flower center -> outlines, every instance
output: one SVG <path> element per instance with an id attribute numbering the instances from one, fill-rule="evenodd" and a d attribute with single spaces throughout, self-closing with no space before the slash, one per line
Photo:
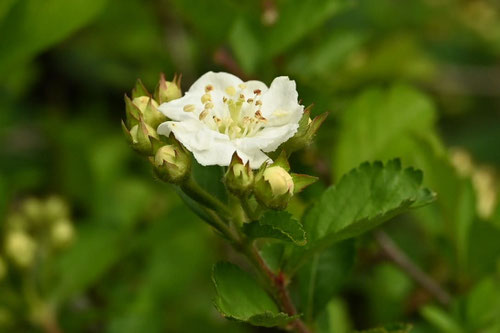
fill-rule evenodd
<path id="1" fill-rule="evenodd" d="M 260 98 L 262 93 L 259 89 L 257 89 L 245 96 L 246 85 L 240 84 L 237 88 L 230 86 L 225 89 L 225 94 L 223 93 L 222 101 L 224 106 L 221 111 L 215 108 L 212 99 L 213 86 L 209 85 L 205 86 L 205 94 L 200 98 L 204 106 L 204 110 L 199 115 L 199 119 L 204 122 L 207 126 L 214 130 L 227 135 L 231 139 L 254 136 L 265 126 L 267 119 L 263 117 L 261 112 L 262 102 Z"/>

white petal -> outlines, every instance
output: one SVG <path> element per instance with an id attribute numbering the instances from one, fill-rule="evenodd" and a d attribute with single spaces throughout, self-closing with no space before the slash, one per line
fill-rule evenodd
<path id="1" fill-rule="evenodd" d="M 194 94 L 186 94 L 186 95 L 178 99 L 173 100 L 169 102 L 163 103 L 158 108 L 166 117 L 172 120 L 179 121 L 192 120 L 197 119 L 198 115 L 205 108 L 201 102 L 201 96 L 197 96 Z M 196 110 L 189 112 L 184 111 L 184 107 L 187 105 L 193 105 Z"/>
<path id="2" fill-rule="evenodd" d="M 278 126 L 291 123 L 297 123 L 302 116 L 304 107 L 298 103 L 298 93 L 297 93 L 295 81 L 289 79 L 288 77 L 283 76 L 274 79 L 269 89 L 262 97 L 262 113 L 268 122 L 268 126 Z"/>
<path id="3" fill-rule="evenodd" d="M 298 124 L 286 124 L 286 125 L 275 127 L 267 127 L 263 129 L 254 136 L 252 137 L 246 137 L 234 140 L 236 147 L 244 151 L 262 150 L 264 152 L 270 152 L 276 150 L 279 146 L 281 144 L 286 141 L 290 138 L 296 133 L 298 128 Z"/>
<path id="4" fill-rule="evenodd" d="M 259 150 L 244 151 L 244 150 L 237 149 L 237 154 L 245 164 L 248 160 L 250 163 L 250 168 L 254 169 L 258 169 L 263 163 L 268 162 L 266 163 L 271 163 L 272 161 L 266 154 Z"/>
<path id="5" fill-rule="evenodd" d="M 172 132 L 177 140 L 181 142 L 189 151 L 191 151 L 198 162 L 203 165 L 217 165 L 226 166 L 230 163 L 232 155 L 236 149 L 233 144 L 226 135 L 219 133 L 208 128 L 202 123 L 198 121 L 186 121 L 180 122 L 168 121 L 161 124 L 158 128 L 158 133 L 167 136 Z"/>
<path id="6" fill-rule="evenodd" d="M 226 88 L 231 86 L 237 89 L 239 84 L 243 83 L 243 81 L 235 75 L 224 72 L 213 72 L 209 71 L 198 79 L 190 88 L 188 92 L 193 94 L 194 92 L 203 94 L 207 85 L 213 86 L 215 90 L 224 91 Z"/>
<path id="7" fill-rule="evenodd" d="M 244 83 L 245 87 L 244 92 L 243 92 L 247 97 L 252 98 L 255 90 L 260 90 L 262 94 L 266 92 L 267 92 L 268 88 L 267 85 L 260 81 L 256 80 L 249 80 L 251 81 L 247 81 Z"/>

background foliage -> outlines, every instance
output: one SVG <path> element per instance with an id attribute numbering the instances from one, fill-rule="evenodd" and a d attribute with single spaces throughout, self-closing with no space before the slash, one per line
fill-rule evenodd
<path id="1" fill-rule="evenodd" d="M 393 220 L 383 228 L 410 257 L 452 295 L 449 305 L 443 306 L 386 257 L 371 234 L 339 245 L 315 259 L 327 280 L 314 282 L 323 289 L 296 290 L 296 294 L 309 295 L 315 305 L 305 318 L 315 318 L 320 332 L 342 333 L 398 321 L 413 323 L 415 332 L 500 332 L 500 212 L 496 174 L 500 163 L 500 7 L 494 0 L 379 0 L 375 1 L 313 0 L 214 1 L 193 0 L 123 1 L 113 0 L 5 0 L 0 3 L 0 221 L 25 197 L 59 194 L 71 204 L 77 231 L 75 245 L 52 262 L 44 295 L 58 305 L 60 324 L 68 332 L 239 332 L 266 331 L 222 319 L 213 306 L 214 293 L 210 279 L 212 263 L 221 258 L 235 260 L 223 243 L 182 204 L 171 188 L 154 180 L 147 164 L 132 153 L 123 139 L 119 122 L 124 114 L 123 93 L 129 91 L 139 76 L 152 90 L 160 73 L 182 73 L 184 89 L 207 70 L 222 70 L 269 83 L 276 75 L 287 75 L 296 80 L 304 105 L 314 103 L 313 114 L 331 112 L 314 145 L 293 157 L 295 170 L 320 175 L 322 182 L 305 191 L 292 205 L 293 213 L 299 217 L 312 197 L 361 162 L 401 158 L 404 166 L 412 165 L 424 170 L 424 184 L 439 194 L 436 203 Z M 0 283 L 0 323 L 7 332 L 39 332 L 39 328 L 31 324 L 21 299 L 14 294 L 19 278 L 11 274 Z M 311 282 L 307 264 L 297 276 Z"/>

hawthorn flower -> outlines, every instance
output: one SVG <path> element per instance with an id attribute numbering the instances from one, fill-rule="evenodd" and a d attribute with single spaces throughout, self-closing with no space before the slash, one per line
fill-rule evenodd
<path id="1" fill-rule="evenodd" d="M 272 162 L 266 153 L 273 151 L 296 134 L 304 109 L 298 102 L 298 95 L 295 82 L 287 77 L 276 77 L 269 87 L 259 81 L 243 81 L 232 74 L 208 72 L 195 82 L 183 97 L 160 105 L 159 110 L 170 119 L 158 126 L 158 133 L 167 136 L 171 133 L 191 152 L 201 165 L 213 165 L 228 166 L 235 151 L 244 163 L 249 162 L 251 169 L 259 168 L 264 162 Z"/>

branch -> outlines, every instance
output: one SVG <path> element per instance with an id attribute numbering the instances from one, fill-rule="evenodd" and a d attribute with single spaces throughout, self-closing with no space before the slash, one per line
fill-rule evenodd
<path id="1" fill-rule="evenodd" d="M 425 289 L 443 305 L 448 305 L 451 300 L 450 294 L 446 291 L 435 281 L 415 264 L 395 243 L 384 231 L 379 231 L 375 233 L 375 238 L 383 251 L 387 256 L 389 258 L 403 270 L 422 287 Z"/>

